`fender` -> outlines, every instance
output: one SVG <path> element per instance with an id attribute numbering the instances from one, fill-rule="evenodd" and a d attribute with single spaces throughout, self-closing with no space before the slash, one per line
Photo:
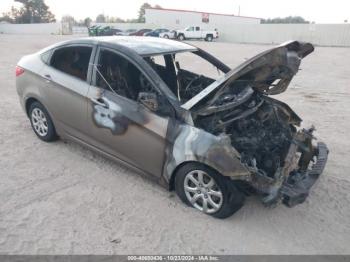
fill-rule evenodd
<path id="1" fill-rule="evenodd" d="M 163 170 L 163 176 L 166 181 L 169 182 L 177 167 L 183 163 L 191 161 L 202 163 L 214 169 L 223 175 L 238 179 L 250 178 L 250 172 L 240 163 L 240 154 L 232 147 L 230 138 L 226 135 L 215 136 L 201 129 L 185 124 L 178 124 L 175 122 L 169 124 L 167 136 L 169 143 L 166 149 L 166 158 Z"/>

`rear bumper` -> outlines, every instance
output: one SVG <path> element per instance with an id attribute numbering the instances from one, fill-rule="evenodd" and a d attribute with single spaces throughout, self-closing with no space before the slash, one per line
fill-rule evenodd
<path id="1" fill-rule="evenodd" d="M 316 157 L 316 162 L 312 165 L 311 169 L 303 174 L 297 173 L 291 174 L 291 179 L 286 180 L 283 184 L 280 191 L 282 195 L 282 201 L 286 206 L 291 207 L 304 202 L 308 196 L 311 189 L 322 173 L 325 167 L 327 160 L 329 151 L 325 143 L 319 142 L 317 145 L 315 157 Z"/>

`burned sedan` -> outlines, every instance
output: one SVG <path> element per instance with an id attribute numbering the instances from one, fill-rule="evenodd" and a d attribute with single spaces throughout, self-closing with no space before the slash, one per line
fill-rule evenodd
<path id="1" fill-rule="evenodd" d="M 169 189 L 175 191 L 183 202 L 207 214 L 220 218 L 228 217 L 243 206 L 245 195 L 255 193 L 266 206 L 276 206 L 279 202 L 291 207 L 305 201 L 311 188 L 322 172 L 327 161 L 328 149 L 324 143 L 315 141 L 313 133 L 315 127 L 301 128 L 302 119 L 286 104 L 271 97 L 285 91 L 299 68 L 302 59 L 315 50 L 311 44 L 294 41 L 280 45 L 255 56 L 232 70 L 223 63 L 203 50 L 188 44 L 164 39 L 140 37 L 102 37 L 67 41 L 49 47 L 34 54 L 23 57 L 16 66 L 16 82 L 21 104 L 29 118 L 34 132 L 41 140 L 49 142 L 60 137 L 78 142 L 108 157 L 121 162 L 148 176 Z"/>

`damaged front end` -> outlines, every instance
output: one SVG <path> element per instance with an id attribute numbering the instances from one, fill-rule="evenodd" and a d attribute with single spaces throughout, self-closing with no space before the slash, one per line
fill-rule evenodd
<path id="1" fill-rule="evenodd" d="M 290 141 L 290 145 L 285 147 L 287 153 L 282 161 L 275 155 L 278 159 L 274 162 L 268 157 L 263 157 L 267 163 L 262 163 L 264 170 L 258 167 L 256 159 L 251 156 L 244 156 L 241 163 L 253 174 L 247 182 L 262 195 L 262 202 L 268 206 L 272 206 L 281 201 L 290 208 L 304 202 L 308 195 L 310 189 L 316 181 L 323 170 L 327 160 L 328 150 L 325 144 L 321 142 L 314 144 L 312 132 L 315 130 L 312 128 L 300 130 L 294 134 Z M 271 163 L 276 165 L 275 169 L 267 173 L 266 164 L 269 168 Z"/>
<path id="2" fill-rule="evenodd" d="M 226 74 L 225 77 L 212 84 L 183 105 L 185 109 L 191 110 L 194 125 L 216 136 L 226 136 L 230 138 L 231 146 L 238 152 L 240 164 L 249 171 L 249 175 L 244 177 L 225 173 L 234 180 L 242 180 L 262 196 L 262 200 L 265 205 L 272 206 L 280 202 L 290 207 L 305 201 L 310 189 L 324 169 L 327 160 L 328 150 L 323 142 L 316 143 L 313 135 L 314 127 L 306 129 L 300 128 L 301 118 L 286 104 L 269 96 L 284 92 L 298 70 L 302 59 L 313 51 L 313 46 L 308 43 L 303 43 L 294 41 L 279 46 L 254 57 L 235 69 Z"/>

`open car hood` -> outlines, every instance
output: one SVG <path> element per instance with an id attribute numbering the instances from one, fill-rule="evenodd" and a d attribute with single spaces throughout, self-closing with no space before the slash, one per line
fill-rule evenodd
<path id="1" fill-rule="evenodd" d="M 249 86 L 248 92 L 251 90 L 262 93 L 266 95 L 272 95 L 279 94 L 285 91 L 296 73 L 297 73 L 302 59 L 315 50 L 311 43 L 307 43 L 295 41 L 290 41 L 256 55 L 230 71 L 207 87 L 195 96 L 182 105 L 184 109 L 204 112 L 204 110 L 209 112 L 214 110 L 216 101 L 224 94 L 231 93 L 236 93 L 236 90 L 244 86 Z M 247 94 L 236 94 L 237 98 L 240 96 L 244 97 Z"/>

